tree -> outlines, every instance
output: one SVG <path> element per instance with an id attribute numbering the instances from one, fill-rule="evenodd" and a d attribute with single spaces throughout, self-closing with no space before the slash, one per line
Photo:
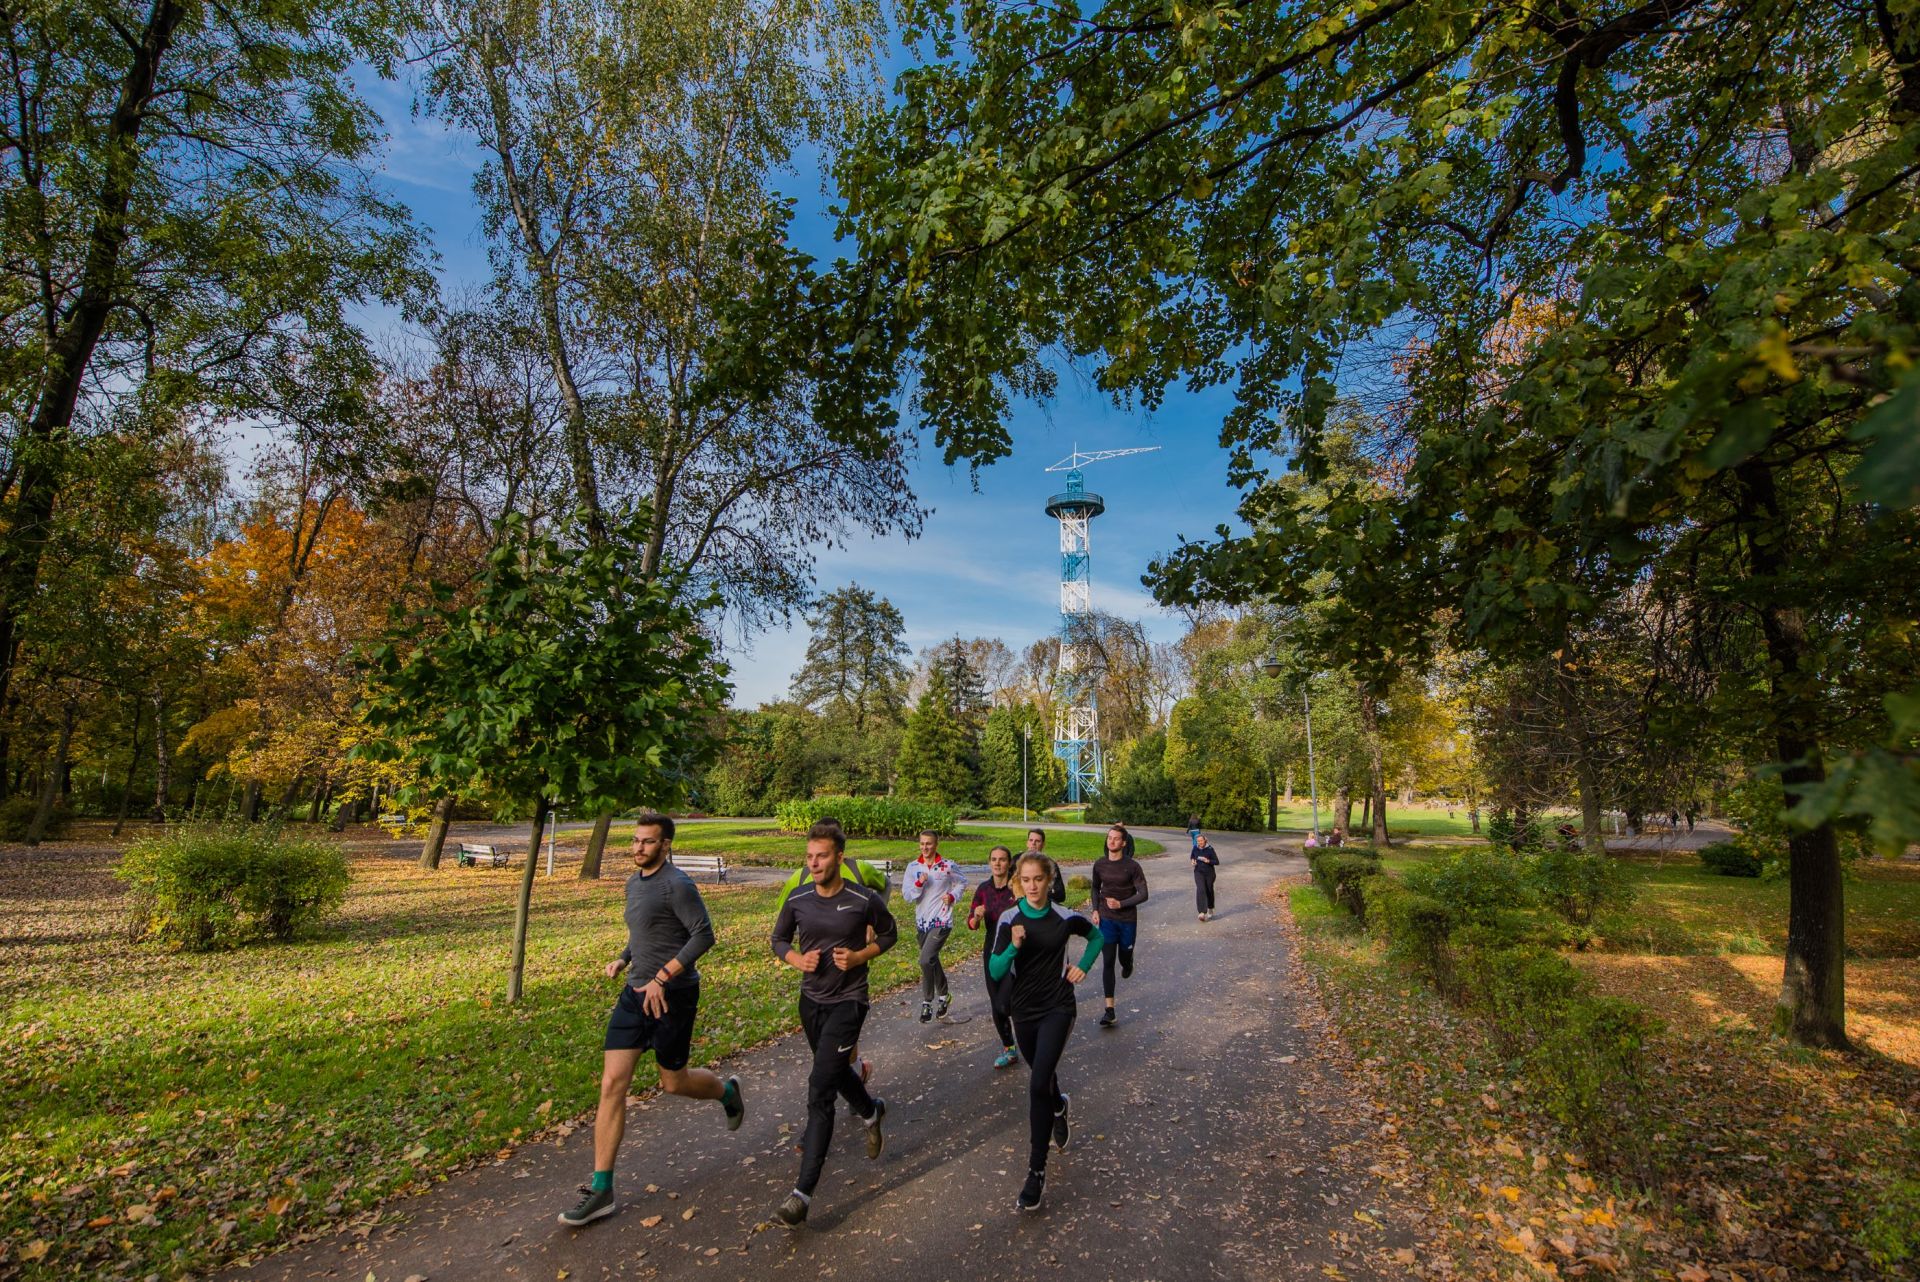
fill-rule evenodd
<path id="1" fill-rule="evenodd" d="M 903 658 L 912 652 L 903 638 L 905 625 L 901 614 L 888 600 L 852 583 L 821 598 L 807 619 L 811 632 L 805 661 L 792 679 L 791 694 L 796 702 L 826 716 L 849 718 L 855 731 L 863 733 L 873 721 L 895 721 L 901 717 L 910 673 Z"/>
<path id="2" fill-rule="evenodd" d="M 1116 822 L 1184 827 L 1194 810 L 1185 807 L 1166 765 L 1167 733 L 1153 729 L 1132 744 L 1117 769 L 1112 769 L 1100 793 L 1088 805 L 1085 816 L 1089 823 Z"/>
<path id="3" fill-rule="evenodd" d="M 1032 704 L 1018 703 L 999 706 L 987 715 L 981 745 L 981 793 L 986 805 L 1010 807 L 1025 805 L 1042 810 L 1063 798 L 1065 789 L 1065 764 L 1053 755 L 1050 730 L 1040 710 Z"/>
<path id="4" fill-rule="evenodd" d="M 908 720 L 896 764 L 898 792 L 904 798 L 955 805 L 969 800 L 975 791 L 975 777 L 969 761 L 972 746 L 967 731 L 951 712 L 952 701 L 942 669 L 933 668 L 928 685 Z"/>
<path id="5" fill-rule="evenodd" d="M 949 710 L 958 721 L 972 729 L 978 729 L 990 703 L 989 691 L 982 673 L 976 668 L 971 644 L 956 636 L 931 648 L 923 654 L 922 661 L 930 675 L 936 669 L 943 678 L 950 697 Z"/>
<path id="6" fill-rule="evenodd" d="M 360 750 L 376 762 L 409 758 L 419 771 L 414 800 L 450 793 L 497 796 L 534 810 L 530 840 L 517 900 L 507 1000 L 521 996 L 532 881 L 539 842 L 554 802 L 611 812 L 642 801 L 661 809 L 674 804 L 716 748 L 718 713 L 729 687 L 692 610 L 665 581 L 645 579 L 641 561 L 648 515 L 640 509 L 590 543 L 585 513 L 561 529 L 561 537 L 535 534 L 516 515 L 476 581 L 471 605 L 455 605 L 444 588 L 433 605 L 404 618 L 368 657 L 367 721 L 381 736 Z"/>
<path id="7" fill-rule="evenodd" d="M 135 422 L 149 428 L 190 412 L 250 415 L 272 391 L 270 375 L 301 382 L 320 369 L 364 368 L 369 362 L 352 312 L 373 301 L 412 305 L 423 293 L 417 237 L 398 207 L 375 194 L 368 175 L 379 134 L 351 84 L 355 65 L 388 70 L 393 49 L 386 6 L 349 0 L 304 0 L 298 3 L 92 0 L 15 16 L 4 37 L 12 87 L 0 111 L 9 162 L 0 178 L 0 239 L 12 249 L 0 271 L 9 302 L 0 325 L 0 398 L 9 427 L 0 481 L 0 706 L 7 701 L 24 614 L 31 607 L 62 498 L 92 445 Z"/>

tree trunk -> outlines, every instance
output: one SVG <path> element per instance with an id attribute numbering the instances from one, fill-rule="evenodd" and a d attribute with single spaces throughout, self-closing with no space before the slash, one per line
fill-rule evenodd
<path id="1" fill-rule="evenodd" d="M 150 697 L 155 710 L 155 740 L 156 774 L 155 798 L 151 813 L 152 822 L 161 823 L 166 820 L 166 808 L 169 802 L 172 761 L 166 733 L 164 696 L 157 692 Z"/>
<path id="2" fill-rule="evenodd" d="M 1362 692 L 1360 712 L 1369 758 L 1369 803 L 1371 840 L 1375 846 L 1386 846 L 1390 844 L 1385 815 L 1385 791 L 1383 761 L 1383 747 L 1378 728 L 1378 699 L 1370 689 Z"/>
<path id="3" fill-rule="evenodd" d="M 128 768 L 112 834 L 117 838 L 121 833 L 130 811 L 131 797 L 136 782 L 138 761 L 141 749 L 140 737 L 145 704 L 137 697 L 131 700 L 134 716 Z"/>
<path id="4" fill-rule="evenodd" d="M 288 816 L 304 781 L 304 774 L 296 774 L 271 812 L 270 819 L 277 823 L 283 823 Z"/>
<path id="5" fill-rule="evenodd" d="M 1284 804 L 1290 808 L 1294 801 L 1294 766 L 1289 762 L 1284 774 Z"/>
<path id="6" fill-rule="evenodd" d="M 596 817 L 579 874 L 580 879 L 598 879 L 601 874 L 602 858 L 613 816 L 612 812 L 604 812 Z"/>
<path id="7" fill-rule="evenodd" d="M 1352 796 L 1350 784 L 1343 782 L 1336 792 L 1333 814 L 1334 829 L 1344 835 L 1350 833 L 1352 814 Z"/>
<path id="8" fill-rule="evenodd" d="M 250 824 L 257 822 L 263 788 L 262 780 L 250 778 L 245 783 L 241 805 L 240 819 L 243 823 Z"/>
<path id="9" fill-rule="evenodd" d="M 1373 810 L 1371 793 L 1363 799 L 1362 807 L 1361 827 L 1371 831 L 1371 822 Z"/>
<path id="10" fill-rule="evenodd" d="M 324 777 L 316 783 L 313 796 L 310 803 L 307 821 L 310 824 L 318 823 L 324 810 L 325 802 L 330 792 L 331 786 L 330 781 Z"/>
<path id="11" fill-rule="evenodd" d="M 36 586 L 63 477 L 63 453 L 81 389 L 89 374 L 92 356 L 117 303 L 121 254 L 129 235 L 127 213 L 141 167 L 137 136 L 148 114 L 160 62 L 172 44 L 175 30 L 186 15 L 181 0 L 154 0 L 119 86 L 117 102 L 106 127 L 99 187 L 76 216 L 91 219 L 77 288 L 56 317 L 52 316 L 35 405 L 11 453 L 22 462 L 0 544 L 0 707 L 6 704 L 17 654 L 19 622 Z"/>
<path id="12" fill-rule="evenodd" d="M 1267 831 L 1277 831 L 1278 801 L 1278 773 L 1276 768 L 1270 765 L 1269 770 L 1269 786 L 1267 824 Z"/>
<path id="13" fill-rule="evenodd" d="M 437 800 L 432 809 L 429 829 L 418 860 L 419 866 L 430 871 L 438 868 L 454 804 L 452 797 Z"/>
<path id="14" fill-rule="evenodd" d="M 1481 822 L 1477 790 L 1470 786 L 1467 790 L 1467 801 L 1469 812 L 1471 832 L 1476 834 L 1480 832 Z"/>
<path id="15" fill-rule="evenodd" d="M 540 846 L 549 813 L 548 801 L 543 797 L 538 802 L 532 823 L 530 840 L 517 895 L 507 1000 L 509 1004 L 517 1003 L 523 992 L 523 979 L 531 895 Z"/>
<path id="16" fill-rule="evenodd" d="M 1817 733 L 1817 706 L 1823 695 L 1819 673 L 1809 669 L 1810 644 L 1804 611 L 1779 595 L 1788 579 L 1787 523 L 1781 515 L 1771 467 L 1757 459 L 1736 469 L 1756 521 L 1746 532 L 1752 579 L 1776 595 L 1759 610 L 1768 655 L 1773 737 L 1783 770 L 1784 804 L 1789 810 L 1826 777 Z M 1789 831 L 1789 918 L 1783 982 L 1773 1021 L 1775 1031 L 1803 1045 L 1844 1050 L 1849 1044 L 1845 1029 L 1844 888 L 1837 836 L 1829 822 L 1807 831 Z"/>
<path id="17" fill-rule="evenodd" d="M 52 767 L 45 779 L 35 812 L 30 822 L 24 842 L 29 846 L 37 846 L 44 838 L 50 823 L 61 779 L 65 776 L 75 716 L 75 705 L 70 699 L 63 707 L 62 723 Z"/>

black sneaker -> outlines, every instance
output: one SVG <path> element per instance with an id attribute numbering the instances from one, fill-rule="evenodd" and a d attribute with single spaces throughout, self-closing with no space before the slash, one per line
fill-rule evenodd
<path id="1" fill-rule="evenodd" d="M 1098 1021 L 1098 1026 L 1102 1028 L 1110 1028 L 1115 1026 L 1117 1019 L 1115 1008 L 1107 1007 Z"/>
<path id="2" fill-rule="evenodd" d="M 744 1104 L 737 1076 L 730 1076 L 725 1083 L 721 1100 L 725 1114 L 727 1127 L 731 1131 L 738 1130 L 745 1116 Z"/>
<path id="3" fill-rule="evenodd" d="M 786 1228 L 797 1228 L 803 1225 L 807 1218 L 810 1206 L 810 1199 L 796 1190 L 785 1199 L 776 1210 L 775 1217 Z"/>
<path id="4" fill-rule="evenodd" d="M 870 1160 L 879 1158 L 885 1143 L 882 1128 L 887 1105 L 883 1099 L 874 1098 L 874 1113 L 865 1121 L 867 1155 Z"/>
<path id="5" fill-rule="evenodd" d="M 1134 969 L 1134 954 L 1132 949 L 1122 949 L 1119 959 L 1121 978 L 1130 978 Z"/>
<path id="6" fill-rule="evenodd" d="M 559 1222 L 572 1227 L 579 1227 L 612 1214 L 617 1208 L 611 1189 L 596 1191 L 590 1185 L 581 1187 L 582 1198 L 573 1208 L 558 1215 Z"/>
<path id="7" fill-rule="evenodd" d="M 935 1012 L 936 1018 L 944 1019 L 948 1014 L 951 1004 L 951 995 L 941 995 L 937 1001 Z"/>
<path id="8" fill-rule="evenodd" d="M 1023 1188 L 1016 1198 L 1016 1208 L 1023 1212 L 1034 1212 L 1040 1208 L 1044 1199 L 1044 1172 L 1030 1171 Z"/>
<path id="9" fill-rule="evenodd" d="M 920 1011 L 919 1018 L 919 1022 L 931 1022 L 933 1018 L 933 1010 L 932 1003 L 923 1001 Z"/>
<path id="10" fill-rule="evenodd" d="M 1068 1115 L 1070 1104 L 1070 1096 L 1063 1092 L 1061 1105 L 1054 1116 L 1052 1126 L 1052 1139 L 1055 1148 L 1064 1151 L 1068 1145 L 1070 1134 Z"/>

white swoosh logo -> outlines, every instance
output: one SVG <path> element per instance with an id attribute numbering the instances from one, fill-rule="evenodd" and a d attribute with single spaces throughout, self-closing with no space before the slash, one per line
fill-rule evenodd
<path id="1" fill-rule="evenodd" d="M 850 1052 L 857 1043 L 837 1047 L 837 1051 L 841 1053 Z"/>
<path id="2" fill-rule="evenodd" d="M 846 905 L 840 905 L 836 907 L 836 911 L 840 912 L 849 911 L 859 911 L 862 905 L 854 904 L 848 904 Z"/>

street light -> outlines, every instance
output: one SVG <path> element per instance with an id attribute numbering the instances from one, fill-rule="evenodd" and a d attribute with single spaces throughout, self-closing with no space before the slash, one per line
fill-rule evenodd
<path id="1" fill-rule="evenodd" d="M 1317 803 L 1317 781 L 1311 725 L 1310 678 L 1302 683 L 1302 690 L 1309 764 L 1310 801 L 1312 810 L 1312 824 L 1314 837 L 1317 843 L 1320 836 L 1320 828 Z M 1269 677 L 1278 677 L 1284 669 L 1277 656 L 1271 654 L 1259 662 L 1260 670 Z"/>

